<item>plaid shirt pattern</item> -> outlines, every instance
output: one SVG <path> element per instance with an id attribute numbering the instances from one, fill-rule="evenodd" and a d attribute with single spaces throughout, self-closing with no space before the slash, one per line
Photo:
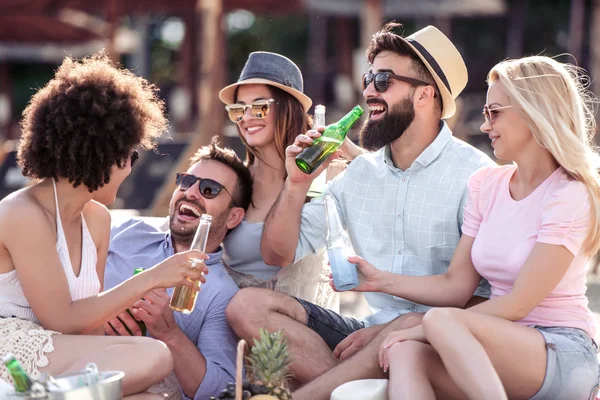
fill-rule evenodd
<path id="1" fill-rule="evenodd" d="M 460 237 L 464 205 L 467 193 L 467 181 L 474 172 L 484 166 L 495 165 L 487 155 L 453 136 L 446 124 L 442 123 L 439 135 L 412 164 L 407 170 L 403 171 L 395 167 L 391 159 L 389 145 L 376 152 L 360 156 L 351 163 L 346 171 L 331 182 L 327 190 L 336 200 L 339 212 L 345 223 L 356 254 L 368 261 L 379 269 L 405 275 L 420 276 L 439 274 L 446 272 Z M 295 254 L 296 261 L 325 247 L 326 227 L 325 213 L 322 199 L 318 198 L 305 205 L 302 214 L 299 242 Z M 426 312 L 430 307 L 414 303 L 398 297 L 382 293 L 364 293 L 374 314 L 363 319 L 366 326 L 388 322 L 399 316 L 409 312 Z M 483 280 L 474 294 L 489 298 L 489 285 Z"/>

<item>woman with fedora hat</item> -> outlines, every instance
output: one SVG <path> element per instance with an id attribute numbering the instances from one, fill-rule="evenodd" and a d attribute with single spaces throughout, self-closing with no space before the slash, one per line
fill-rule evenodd
<path id="1" fill-rule="evenodd" d="M 436 306 L 457 307 L 464 305 L 481 277 L 488 279 L 492 289 L 491 299 L 466 310 L 455 308 L 435 308 L 427 312 L 420 326 L 408 330 L 392 332 L 379 348 L 380 365 L 390 372 L 389 394 L 392 399 L 408 398 L 531 399 L 596 399 L 600 374 L 595 337 L 595 320 L 586 297 L 586 266 L 600 248 L 600 157 L 591 145 L 596 129 L 589 94 L 582 85 L 587 79 L 578 69 L 548 57 L 536 56 L 500 62 L 488 74 L 489 86 L 481 130 L 490 136 L 496 158 L 513 161 L 511 165 L 485 168 L 475 172 L 469 182 L 469 194 L 464 213 L 463 235 L 446 274 L 430 277 L 389 276 L 358 260 L 364 273 L 392 288 L 395 295 Z"/>
<path id="2" fill-rule="evenodd" d="M 308 258 L 293 266 L 286 267 L 267 265 L 261 256 L 260 243 L 265 218 L 282 190 L 286 176 L 285 163 L 285 149 L 294 142 L 296 137 L 310 129 L 311 118 L 307 113 L 313 101 L 303 93 L 303 79 L 300 69 L 289 59 L 279 54 L 267 52 L 252 52 L 249 57 L 237 82 L 222 89 L 219 96 L 226 107 L 230 120 L 237 124 L 239 134 L 247 150 L 246 162 L 253 176 L 254 183 L 252 203 L 242 223 L 226 236 L 224 243 L 224 261 L 231 268 L 230 273 L 240 287 L 253 286 L 267 287 L 314 302 L 328 308 L 336 308 L 337 297 L 328 286 L 326 276 L 323 272 L 323 252 Z M 345 144 L 346 154 L 351 157 L 361 151 L 350 142 Z"/>

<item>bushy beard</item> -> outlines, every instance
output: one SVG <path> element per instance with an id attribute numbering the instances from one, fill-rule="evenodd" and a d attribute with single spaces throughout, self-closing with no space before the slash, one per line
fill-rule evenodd
<path id="1" fill-rule="evenodd" d="M 413 121 L 415 117 L 414 105 L 411 98 L 406 98 L 395 104 L 391 108 L 387 107 L 387 103 L 382 100 L 374 99 L 366 102 L 370 105 L 375 104 L 381 104 L 386 106 L 387 112 L 383 119 L 379 120 L 372 120 L 368 118 L 361 129 L 359 136 L 361 147 L 369 151 L 376 151 L 398 139 L 403 134 Z"/>

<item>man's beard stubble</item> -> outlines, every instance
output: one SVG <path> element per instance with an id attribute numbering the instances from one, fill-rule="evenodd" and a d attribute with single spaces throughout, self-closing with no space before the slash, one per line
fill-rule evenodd
<path id="1" fill-rule="evenodd" d="M 383 119 L 374 121 L 368 118 L 363 125 L 359 134 L 360 146 L 369 151 L 376 151 L 398 139 L 403 134 L 413 121 L 415 117 L 414 105 L 411 98 L 406 98 L 391 107 L 387 107 L 387 112 Z M 367 104 L 382 104 L 387 105 L 384 101 L 370 100 Z"/>
<path id="2" fill-rule="evenodd" d="M 192 243 L 200 221 L 200 217 L 195 224 L 184 228 L 178 228 L 174 226 L 176 210 L 178 209 L 181 202 L 185 200 L 188 203 L 196 205 L 205 215 L 206 211 L 205 208 L 196 202 L 185 199 L 181 199 L 173 209 L 170 214 L 169 221 L 169 229 L 171 234 L 173 245 L 177 244 L 180 247 L 188 249 L 190 248 Z M 213 218 L 210 227 L 208 241 L 212 241 L 215 238 L 220 238 L 224 237 L 227 230 L 226 222 L 229 212 L 232 207 L 229 207 L 218 215 L 211 215 Z"/>

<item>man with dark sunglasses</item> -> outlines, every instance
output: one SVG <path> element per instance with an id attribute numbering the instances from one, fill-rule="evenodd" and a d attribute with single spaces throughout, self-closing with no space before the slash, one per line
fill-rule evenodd
<path id="1" fill-rule="evenodd" d="M 374 265 L 366 265 L 358 259 L 361 282 L 355 290 L 364 291 L 366 299 L 374 313 L 362 319 L 348 318 L 304 301 L 261 289 L 243 289 L 235 296 L 227 310 L 228 321 L 236 333 L 246 340 L 256 336 L 261 323 L 271 331 L 285 330 L 292 357 L 292 372 L 302 386 L 293 395 L 294 399 L 327 399 L 334 388 L 347 381 L 365 378 L 386 377 L 377 363 L 378 346 L 390 331 L 407 328 L 420 324 L 423 315 L 430 307 L 405 300 L 394 295 L 393 290 L 369 286 L 369 277 L 382 271 L 403 275 L 434 275 L 447 271 L 453 252 L 458 243 L 468 179 L 479 168 L 493 163 L 486 155 L 469 145 L 454 138 L 445 121 L 455 113 L 455 99 L 467 84 L 467 72 L 460 53 L 443 33 L 431 25 L 405 38 L 395 33 L 400 24 L 390 23 L 374 35 L 366 54 L 371 67 L 363 77 L 363 94 L 370 110 L 360 133 L 362 147 L 373 152 L 357 157 L 346 171 L 329 185 L 327 192 L 334 197 L 358 256 Z M 286 266 L 326 246 L 326 224 L 323 202 L 319 199 L 304 205 L 303 200 L 312 180 L 326 167 L 327 163 L 310 176 L 300 172 L 294 162 L 295 157 L 321 133 L 309 130 L 305 135 L 300 135 L 286 151 L 286 167 L 288 174 L 283 191 L 266 219 L 261 245 L 263 259 L 269 264 Z M 489 287 L 483 282 L 475 293 L 479 299 L 489 296 Z"/>
<path id="2" fill-rule="evenodd" d="M 172 311 L 169 306 L 171 290 L 155 290 L 131 306 L 139 320 L 145 323 L 149 335 L 164 342 L 170 349 L 174 359 L 174 373 L 176 380 L 171 377 L 160 387 L 184 392 L 186 398 L 207 399 L 218 394 L 235 376 L 236 337 L 226 323 L 225 308 L 238 289 L 221 262 L 222 252 L 220 245 L 227 232 L 241 222 L 250 203 L 252 192 L 252 179 L 249 171 L 232 150 L 220 148 L 214 140 L 211 145 L 201 148 L 192 158 L 188 170 L 173 177 L 177 186 L 173 193 L 167 218 L 134 218 L 113 223 L 109 252 L 106 264 L 105 285 L 107 290 L 132 276 L 134 267 L 149 268 L 172 255 L 189 249 L 202 214 L 211 214 L 212 219 L 206 251 L 209 259 L 205 261 L 209 272 L 198 296 L 193 313 L 187 314 Z M 142 335 L 137 322 L 125 310 L 105 325 L 105 333 L 111 335 Z"/>

